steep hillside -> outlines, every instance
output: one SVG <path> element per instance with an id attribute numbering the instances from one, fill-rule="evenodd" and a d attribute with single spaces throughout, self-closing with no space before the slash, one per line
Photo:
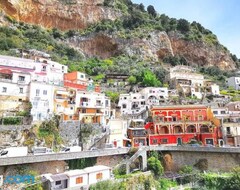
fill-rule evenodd
<path id="1" fill-rule="evenodd" d="M 223 70 L 234 70 L 240 65 L 238 59 L 219 43 L 217 37 L 210 31 L 206 29 L 200 24 L 196 22 L 190 23 L 183 19 L 178 20 L 164 15 L 158 15 L 152 6 L 147 12 L 143 5 L 132 4 L 131 0 L 117 0 L 113 1 L 107 0 L 2 0 L 0 3 L 1 10 L 10 17 L 18 21 L 40 25 L 49 28 L 54 28 L 51 34 L 58 42 L 60 41 L 81 53 L 86 58 L 96 58 L 104 59 L 121 55 L 131 57 L 135 57 L 149 63 L 168 63 L 172 65 L 185 64 L 200 67 L 206 67 L 215 66 Z M 37 49 L 51 52 L 43 43 L 40 47 L 34 43 Z M 62 30 L 70 30 L 65 34 L 55 29 L 56 28 Z"/>

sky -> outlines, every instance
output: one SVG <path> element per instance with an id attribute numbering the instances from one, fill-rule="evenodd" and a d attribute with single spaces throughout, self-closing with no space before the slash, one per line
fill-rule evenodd
<path id="1" fill-rule="evenodd" d="M 200 23 L 201 25 L 210 30 L 215 34 L 216 34 L 220 43 L 227 47 L 231 53 L 235 54 L 240 60 L 240 0 L 132 0 L 132 2 L 138 4 L 143 3 L 146 10 L 148 5 L 153 5 L 156 11 L 160 14 L 165 14 L 170 17 L 177 18 L 177 19 L 184 18 L 190 22 L 195 21 Z"/>

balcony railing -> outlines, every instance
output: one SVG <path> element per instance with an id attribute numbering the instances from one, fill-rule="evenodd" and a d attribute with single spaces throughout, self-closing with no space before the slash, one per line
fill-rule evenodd
<path id="1" fill-rule="evenodd" d="M 176 125 L 180 124 L 178 125 L 183 124 L 203 124 L 208 125 L 212 123 L 209 121 L 201 121 L 203 120 L 199 121 L 186 121 L 182 120 L 174 121 L 159 121 L 155 119 L 154 122 L 158 124 L 172 124 Z"/>
<path id="2" fill-rule="evenodd" d="M 0 81 L 3 82 L 12 82 L 12 79 L 10 79 L 0 78 Z"/>

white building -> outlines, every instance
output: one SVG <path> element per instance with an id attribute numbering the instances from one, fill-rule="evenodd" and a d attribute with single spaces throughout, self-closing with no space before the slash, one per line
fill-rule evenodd
<path id="1" fill-rule="evenodd" d="M 207 95 L 218 95 L 220 94 L 218 85 L 214 84 L 209 80 L 205 80 L 203 75 L 198 73 L 196 73 L 196 71 L 190 67 L 184 66 L 180 66 L 180 65 L 170 69 L 170 73 L 168 77 L 168 79 L 170 82 L 170 87 L 175 89 L 180 90 L 182 89 L 185 94 L 189 94 L 191 97 L 195 97 L 199 99 L 203 98 L 204 91 L 203 89 L 205 88 L 207 92 Z"/>
<path id="2" fill-rule="evenodd" d="M 12 109 L 16 111 L 23 102 L 31 101 L 32 105 L 31 113 L 34 121 L 47 119 L 53 112 L 53 92 L 55 87 L 59 86 L 63 86 L 64 75 L 67 71 L 68 67 L 58 63 L 44 58 L 35 58 L 35 60 L 0 55 L 0 99 L 2 102 L 0 107 L 0 111 L 5 113 L 4 109 L 10 110 Z"/>
<path id="3" fill-rule="evenodd" d="M 29 101 L 30 101 L 32 105 L 31 114 L 33 117 L 33 121 L 43 121 L 50 118 L 53 115 L 54 111 L 54 91 L 56 87 L 52 85 L 44 83 L 38 82 L 34 82 L 34 81 L 30 83 L 30 88 Z"/>
<path id="4" fill-rule="evenodd" d="M 231 77 L 227 79 L 227 83 L 229 87 L 232 87 L 236 90 L 240 90 L 240 77 Z"/>
<path id="5" fill-rule="evenodd" d="M 23 71 L 31 74 L 31 80 L 34 81 L 39 81 L 57 85 L 63 85 L 63 77 L 64 73 L 67 73 L 68 67 L 64 65 L 58 63 L 44 58 L 37 58 L 34 60 L 22 58 L 13 57 L 9 56 L 2 56 L 1 54 L 0 59 L 0 68 L 6 69 L 10 69 L 13 71 Z"/>
<path id="6" fill-rule="evenodd" d="M 143 89 L 138 93 L 122 94 L 120 94 L 118 106 L 120 107 L 122 116 L 123 115 L 136 115 L 136 118 L 142 118 L 141 114 L 145 112 L 152 106 L 155 105 L 160 105 L 161 102 L 163 102 L 168 99 L 168 90 L 169 89 L 165 88 L 148 87 Z"/>
<path id="7" fill-rule="evenodd" d="M 96 183 L 101 181 L 108 180 L 111 178 L 111 168 L 107 166 L 99 165 L 91 167 L 90 167 L 80 170 L 73 170 L 67 171 L 63 173 L 53 175 L 49 174 L 42 175 L 42 179 L 47 181 L 44 185 L 44 189 L 47 190 L 61 190 L 66 189 L 71 190 L 84 189 L 88 189 L 89 186 Z"/>
<path id="8" fill-rule="evenodd" d="M 108 143 L 112 144 L 116 147 L 122 147 L 126 145 L 126 141 L 129 141 L 129 139 L 127 139 L 127 134 L 128 122 L 127 120 L 117 119 L 110 119 L 108 126 L 110 130 L 109 141 Z"/>

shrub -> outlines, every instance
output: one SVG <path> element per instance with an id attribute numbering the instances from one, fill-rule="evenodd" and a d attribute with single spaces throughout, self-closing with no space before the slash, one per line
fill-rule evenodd
<path id="1" fill-rule="evenodd" d="M 156 158 L 152 156 L 153 157 L 148 158 L 147 162 L 148 166 L 148 169 L 152 171 L 153 171 L 154 175 L 156 176 L 160 176 L 162 175 L 164 171 L 163 166 L 162 166 L 160 161 Z"/>

